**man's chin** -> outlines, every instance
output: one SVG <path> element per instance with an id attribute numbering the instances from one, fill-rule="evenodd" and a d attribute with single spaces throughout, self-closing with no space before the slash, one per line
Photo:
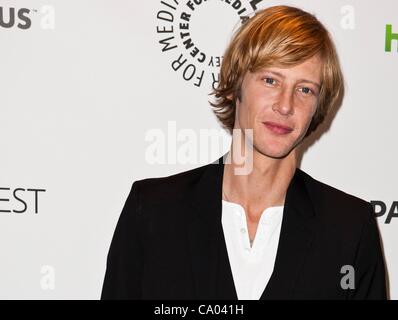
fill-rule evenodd
<path id="1" fill-rule="evenodd" d="M 285 158 L 291 153 L 292 149 L 275 150 L 271 150 L 264 148 L 263 150 L 259 149 L 257 149 L 258 152 L 263 155 L 270 158 L 277 159 L 281 159 Z"/>
<path id="2" fill-rule="evenodd" d="M 270 158 L 277 159 L 283 159 L 287 157 L 290 153 L 291 152 L 282 152 L 278 153 L 272 153 L 264 154 Z"/>

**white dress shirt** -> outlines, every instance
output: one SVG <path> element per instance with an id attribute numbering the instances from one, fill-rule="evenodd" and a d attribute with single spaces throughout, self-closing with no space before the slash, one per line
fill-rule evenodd
<path id="1" fill-rule="evenodd" d="M 229 259 L 236 291 L 239 300 L 258 300 L 265 289 L 273 271 L 278 246 L 283 214 L 283 206 L 270 207 L 264 210 L 259 221 L 254 241 L 251 247 L 244 208 L 238 204 L 222 200 L 222 225 Z"/>

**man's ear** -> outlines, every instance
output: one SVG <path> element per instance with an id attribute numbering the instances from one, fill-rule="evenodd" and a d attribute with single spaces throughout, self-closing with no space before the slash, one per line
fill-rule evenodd
<path id="1" fill-rule="evenodd" d="M 226 96 L 228 99 L 232 101 L 237 100 L 241 101 L 241 99 L 239 95 L 239 92 L 237 97 L 234 97 L 233 94 L 230 94 Z"/>

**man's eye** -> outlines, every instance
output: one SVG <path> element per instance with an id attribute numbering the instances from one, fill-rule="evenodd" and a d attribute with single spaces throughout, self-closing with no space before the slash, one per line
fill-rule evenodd
<path id="1" fill-rule="evenodd" d="M 267 84 L 274 85 L 276 82 L 276 80 L 272 78 L 268 78 L 268 77 L 264 79 Z"/>
<path id="2" fill-rule="evenodd" d="M 307 95 L 312 94 L 313 94 L 313 92 L 310 88 L 306 87 L 302 87 L 304 88 L 301 88 L 303 93 Z"/>

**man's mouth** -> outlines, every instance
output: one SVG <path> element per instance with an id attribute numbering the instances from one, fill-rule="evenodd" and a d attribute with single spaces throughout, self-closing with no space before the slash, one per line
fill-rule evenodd
<path id="1" fill-rule="evenodd" d="M 281 135 L 285 135 L 291 133 L 293 130 L 293 128 L 278 123 L 267 121 L 265 122 L 263 122 L 263 123 L 267 129 L 268 129 L 275 134 Z"/>

